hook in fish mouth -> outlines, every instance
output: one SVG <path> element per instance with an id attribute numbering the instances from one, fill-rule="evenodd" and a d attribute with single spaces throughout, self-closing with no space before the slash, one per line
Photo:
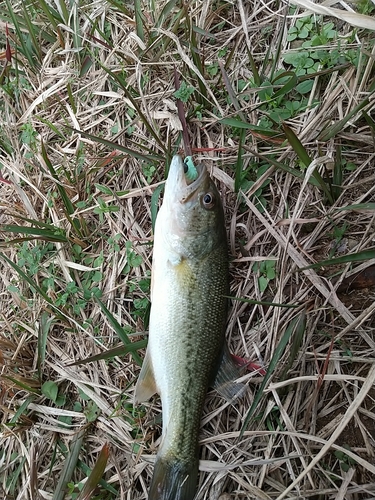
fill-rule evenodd
<path id="1" fill-rule="evenodd" d="M 202 164 L 200 164 L 195 167 L 197 176 L 195 180 L 189 178 L 186 171 L 186 165 L 180 156 L 178 155 L 173 157 L 170 167 L 166 185 L 166 190 L 165 195 L 168 196 L 178 197 L 179 203 L 184 203 L 188 202 L 202 184 L 206 184 L 208 179 L 209 179 L 206 167 Z"/>

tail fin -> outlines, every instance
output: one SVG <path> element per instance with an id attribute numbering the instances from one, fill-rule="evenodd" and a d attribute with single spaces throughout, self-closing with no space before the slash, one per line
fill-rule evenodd
<path id="1" fill-rule="evenodd" d="M 175 458 L 165 459 L 167 458 L 157 457 L 148 497 L 148 500 L 193 500 L 196 492 L 197 487 L 198 467 L 199 463 L 197 458 L 190 462 L 182 462 Z"/>

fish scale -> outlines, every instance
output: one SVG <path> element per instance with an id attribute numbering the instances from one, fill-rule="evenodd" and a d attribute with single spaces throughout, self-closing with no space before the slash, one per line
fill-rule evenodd
<path id="1" fill-rule="evenodd" d="M 216 367 L 221 354 L 226 316 L 225 296 L 227 292 L 226 284 L 221 277 L 225 271 L 224 266 L 214 265 L 216 258 L 223 260 L 223 256 L 217 250 L 204 265 L 194 266 L 191 272 L 196 279 L 189 279 L 182 281 L 180 275 L 176 278 L 180 271 L 175 269 L 165 270 L 168 275 L 163 277 L 175 292 L 167 297 L 160 295 L 154 300 L 156 312 L 154 325 L 160 334 L 149 341 L 156 360 L 154 366 L 155 380 L 158 387 L 164 386 L 161 392 L 165 438 L 162 445 L 163 452 L 171 450 L 185 460 L 191 460 L 191 448 L 195 450 L 200 424 L 201 415 L 207 389 L 215 374 L 215 360 Z M 180 332 L 177 341 L 169 335 L 171 331 Z M 174 310 L 175 314 L 163 314 L 161 307 L 165 311 Z M 181 285 L 176 289 L 178 281 Z M 187 438 L 188 445 L 184 444 Z"/>
<path id="2" fill-rule="evenodd" d="M 149 500 L 192 500 L 196 493 L 199 459 L 198 444 L 201 417 L 207 390 L 219 377 L 225 384 L 234 373 L 225 347 L 225 329 L 227 316 L 228 274 L 227 244 L 223 209 L 218 191 L 204 166 L 199 164 L 194 179 L 186 175 L 183 160 L 176 155 L 172 160 L 166 184 L 163 203 L 156 219 L 152 271 L 150 328 L 147 352 L 135 390 L 135 401 L 146 401 L 157 391 L 161 397 L 163 426 L 161 443 L 156 459 L 153 476 L 149 491 Z"/>

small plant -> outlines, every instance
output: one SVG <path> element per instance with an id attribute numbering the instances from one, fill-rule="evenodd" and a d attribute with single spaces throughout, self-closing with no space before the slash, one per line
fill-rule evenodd
<path id="1" fill-rule="evenodd" d="M 254 272 L 258 273 L 258 284 L 260 292 L 263 293 L 268 286 L 271 280 L 275 279 L 276 275 L 276 269 L 275 271 L 276 261 L 274 260 L 267 260 L 260 262 L 255 262 L 252 268 Z"/>
<path id="2" fill-rule="evenodd" d="M 143 165 L 142 170 L 145 177 L 148 185 L 151 184 L 157 170 L 156 166 L 151 164 L 146 164 L 148 165 Z"/>
<path id="3" fill-rule="evenodd" d="M 334 453 L 336 458 L 339 460 L 341 471 L 346 472 L 357 463 L 357 462 L 347 455 L 342 451 L 337 449 Z M 349 451 L 352 451 L 350 446 L 346 444 L 344 444 L 341 446 Z"/>
<path id="4" fill-rule="evenodd" d="M 334 225 L 332 234 L 333 240 L 331 244 L 331 248 L 329 254 L 329 258 L 332 258 L 335 254 L 336 253 L 341 253 L 346 250 L 344 249 L 343 248 L 343 240 L 348 228 L 348 224 L 346 222 L 339 226 L 335 224 Z"/>
<path id="5" fill-rule="evenodd" d="M 99 218 L 100 222 L 104 222 L 104 214 L 109 213 L 118 212 L 120 208 L 116 205 L 109 205 L 100 197 L 97 198 L 98 204 L 100 206 L 96 206 L 94 209 L 94 213 L 99 215 Z"/>
<path id="6" fill-rule="evenodd" d="M 109 237 L 108 240 L 108 244 L 112 247 L 114 252 L 119 252 L 120 250 L 120 242 L 122 238 L 122 235 L 120 234 L 116 234 L 112 237 Z"/>
<path id="7" fill-rule="evenodd" d="M 295 25 L 289 29 L 287 38 L 289 42 L 298 43 L 301 49 L 288 52 L 283 57 L 284 62 L 293 66 L 297 76 L 301 76 L 316 73 L 319 69 L 332 67 L 349 62 L 353 63 L 357 62 L 357 54 L 350 50 L 345 49 L 345 46 L 338 42 L 337 47 L 333 47 L 331 43 L 338 40 L 338 34 L 332 22 L 322 23 L 320 19 L 314 22 L 311 16 L 297 20 Z"/>
<path id="8" fill-rule="evenodd" d="M 42 385 L 41 390 L 42 394 L 46 397 L 54 402 L 56 406 L 64 406 L 66 401 L 66 397 L 65 394 L 59 392 L 58 384 L 52 381 L 47 381 Z"/>
<path id="9" fill-rule="evenodd" d="M 129 292 L 132 293 L 139 291 L 142 296 L 140 297 L 135 297 L 133 300 L 134 309 L 132 313 L 135 318 L 140 317 L 147 324 L 147 317 L 149 312 L 150 306 L 150 299 L 149 301 L 151 280 L 150 273 L 148 273 L 147 277 L 140 280 L 136 283 L 132 283 L 129 288 Z"/>
<path id="10" fill-rule="evenodd" d="M 21 132 L 20 139 L 21 142 L 29 147 L 30 151 L 25 152 L 25 158 L 33 158 L 34 154 L 38 148 L 37 138 L 37 133 L 30 122 L 27 122 L 20 127 Z"/>
<path id="11" fill-rule="evenodd" d="M 195 91 L 194 87 L 190 86 L 189 86 L 184 82 L 186 81 L 182 81 L 180 88 L 176 91 L 175 91 L 173 95 L 184 103 L 187 103 L 190 97 Z"/>
<path id="12" fill-rule="evenodd" d="M 126 274 L 128 274 L 130 270 L 131 269 L 140 266 L 142 262 L 142 256 L 136 253 L 132 248 L 132 243 L 129 239 L 125 244 L 127 258 L 127 262 L 122 272 Z"/>

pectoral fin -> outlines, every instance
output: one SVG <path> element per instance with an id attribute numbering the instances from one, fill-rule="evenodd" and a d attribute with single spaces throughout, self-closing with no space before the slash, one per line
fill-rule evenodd
<path id="1" fill-rule="evenodd" d="M 145 358 L 143 362 L 140 374 L 136 384 L 135 391 L 135 404 L 146 401 L 152 397 L 157 392 L 157 387 L 155 382 L 154 373 L 152 365 L 151 357 L 149 353 L 149 349 L 147 349 Z"/>
<path id="2" fill-rule="evenodd" d="M 221 363 L 213 385 L 220 395 L 228 401 L 232 401 L 237 398 L 243 395 L 246 389 L 246 385 L 241 383 L 236 383 L 235 380 L 244 374 L 246 370 L 246 367 L 240 366 L 236 363 L 229 351 L 227 345 L 224 345 Z"/>

